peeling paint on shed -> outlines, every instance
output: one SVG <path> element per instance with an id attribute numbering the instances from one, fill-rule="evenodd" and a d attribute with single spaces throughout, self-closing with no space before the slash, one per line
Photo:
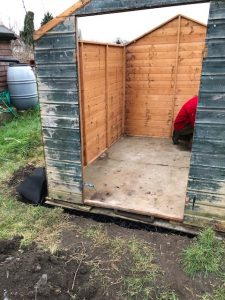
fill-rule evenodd
<path id="1" fill-rule="evenodd" d="M 72 16 L 65 19 L 65 21 L 57 26 L 36 42 L 35 47 L 35 54 L 37 66 L 37 72 L 39 96 L 41 105 L 41 113 L 47 172 L 48 182 L 49 197 L 77 203 L 82 203 L 82 171 L 81 154 L 79 105 L 78 102 L 78 92 L 76 53 L 75 17 Z"/>

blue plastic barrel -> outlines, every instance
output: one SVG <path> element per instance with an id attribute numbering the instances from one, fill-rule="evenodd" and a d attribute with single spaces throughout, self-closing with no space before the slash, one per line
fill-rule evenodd
<path id="1" fill-rule="evenodd" d="M 15 64 L 8 67 L 7 75 L 7 79 L 8 87 L 10 95 L 11 103 L 13 106 L 19 110 L 25 110 L 30 109 L 36 106 L 38 102 L 37 86 L 36 79 L 34 73 L 32 69 L 29 65 L 21 64 Z"/>

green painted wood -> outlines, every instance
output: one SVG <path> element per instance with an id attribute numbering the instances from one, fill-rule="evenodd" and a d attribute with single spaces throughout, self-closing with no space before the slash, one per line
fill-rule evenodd
<path id="1" fill-rule="evenodd" d="M 47 116 L 62 117 L 79 118 L 79 109 L 78 105 L 68 103 L 70 104 L 42 104 L 41 111 L 42 109 L 42 114 L 43 116 Z"/>
<path id="2" fill-rule="evenodd" d="M 195 196 L 198 195 L 197 202 L 198 203 L 207 203 L 208 205 L 210 204 L 217 207 L 218 206 L 220 206 L 220 203 L 224 201 L 224 195 L 219 195 L 215 192 L 204 192 L 193 190 L 192 192 L 191 188 L 189 191 L 188 189 L 188 196 L 190 199 L 189 203 L 192 204 L 193 204 L 193 199 L 197 197 Z"/>
<path id="3" fill-rule="evenodd" d="M 81 177 L 79 172 L 81 164 L 79 163 L 81 162 L 75 163 L 65 162 L 61 162 L 48 159 L 48 167 L 52 169 L 55 169 L 56 172 L 75 175 L 76 176 Z"/>
<path id="4" fill-rule="evenodd" d="M 200 138 L 205 139 L 212 139 L 212 137 L 215 137 L 217 141 L 221 141 L 225 140 L 225 132 L 223 129 L 223 125 L 219 124 L 208 124 L 203 123 L 199 124 L 196 124 L 195 131 L 195 137 L 196 139 Z"/>
<path id="5" fill-rule="evenodd" d="M 37 70 L 39 71 L 40 67 L 40 65 L 43 65 L 47 67 L 48 65 L 46 66 L 47 63 L 56 64 L 60 63 L 63 64 L 69 63 L 73 64 L 75 55 L 74 54 L 74 49 L 64 49 L 64 51 L 57 49 L 50 49 L 45 50 L 42 50 L 36 51 L 35 57 L 36 55 L 36 65 L 38 66 Z"/>
<path id="6" fill-rule="evenodd" d="M 223 153 L 219 155 L 220 154 L 215 154 L 213 155 L 212 153 L 208 154 L 206 153 L 202 153 L 194 152 L 192 155 L 192 164 L 194 165 L 211 166 L 225 168 L 225 159 Z"/>
<path id="7" fill-rule="evenodd" d="M 41 117 L 42 121 L 42 126 L 48 128 L 46 127 L 52 128 L 67 129 L 75 129 L 75 130 L 80 128 L 80 125 L 79 118 L 66 118 L 68 117 L 61 118 L 50 116 L 46 116 L 42 115 Z M 69 140 L 69 137 L 68 138 Z"/>
<path id="8" fill-rule="evenodd" d="M 63 22 L 58 25 L 50 31 L 50 34 L 61 33 L 62 33 L 62 32 L 67 34 L 70 33 L 75 33 L 75 27 L 74 16 L 70 16 L 72 17 L 69 17 Z"/>
<path id="9" fill-rule="evenodd" d="M 41 91 L 39 88 L 39 101 L 42 103 L 53 103 L 51 104 L 65 103 L 78 104 L 78 91 L 69 91 L 65 90 L 61 91 L 50 90 L 46 91 Z"/>
<path id="10" fill-rule="evenodd" d="M 74 70 L 74 65 L 70 64 L 62 64 L 62 62 L 61 61 L 59 65 L 56 60 L 54 65 L 48 65 L 46 66 L 45 64 L 41 65 L 38 66 L 38 77 L 41 78 L 70 78 L 74 80 L 77 79 L 77 74 L 75 68 Z"/>
<path id="11" fill-rule="evenodd" d="M 81 203 L 82 199 L 82 177 L 81 154 L 79 109 L 78 102 L 78 94 L 79 96 L 77 77 L 76 51 L 75 18 L 70 17 L 50 31 L 43 37 L 35 43 L 35 57 L 37 65 L 37 78 L 41 112 L 43 135 L 48 183 L 49 197 L 59 197 L 63 196 L 73 203 Z"/>
<path id="12" fill-rule="evenodd" d="M 38 79 L 37 81 L 39 89 L 42 91 L 53 91 L 51 90 L 58 91 L 64 91 L 77 92 L 78 90 L 78 86 L 75 84 L 76 82 L 77 81 L 72 78 L 66 78 L 68 79 L 61 77 L 63 78 L 45 78 L 37 77 Z"/>
<path id="13" fill-rule="evenodd" d="M 76 12 L 76 15 L 84 15 L 108 13 L 128 11 L 133 10 L 137 10 L 155 8 L 171 6 L 188 4 L 210 2 L 206 0 L 147 0 L 149 1 L 143 0 L 122 0 L 124 1 L 118 0 L 92 0 L 90 3 Z"/>
<path id="14" fill-rule="evenodd" d="M 81 162 L 81 157 L 80 150 L 76 150 L 76 148 L 74 152 L 66 152 L 62 150 L 61 151 L 57 148 L 58 149 L 49 149 L 46 145 L 45 148 L 45 152 L 47 159 L 55 160 L 61 162 L 71 162 L 69 163 L 77 162 Z M 47 161 L 46 164 L 47 166 Z"/>
<path id="15" fill-rule="evenodd" d="M 208 107 L 203 109 L 198 109 L 198 112 L 196 125 L 199 124 L 218 124 L 225 125 L 225 111 L 221 110 L 221 108 L 217 109 L 208 109 Z M 217 136 L 213 137 L 216 138 L 216 137 Z M 222 130 L 222 127 L 221 128 Z"/>
<path id="16" fill-rule="evenodd" d="M 205 166 L 207 167 L 200 165 L 200 166 L 192 164 L 190 169 L 189 178 L 192 179 L 205 179 L 221 181 L 225 182 L 225 168 L 221 168 L 209 166 Z"/>
<path id="17" fill-rule="evenodd" d="M 68 135 L 70 137 L 70 141 L 76 141 L 80 140 L 80 130 L 78 129 L 72 129 L 54 128 L 47 128 L 43 127 L 42 130 L 44 139 L 45 138 L 58 140 L 62 140 L 64 141 L 68 139 Z"/>
<path id="18" fill-rule="evenodd" d="M 68 139 L 66 140 L 47 139 L 46 139 L 44 139 L 45 144 L 48 149 L 54 149 L 72 153 L 77 153 L 75 152 L 80 151 L 80 141 L 72 141 Z"/>
<path id="19" fill-rule="evenodd" d="M 187 194 L 192 205 L 194 197 L 196 209 L 192 213 L 198 216 L 203 215 L 210 215 L 209 219 L 214 218 L 218 221 L 218 215 L 223 216 L 224 210 L 221 208 L 225 206 L 225 126 L 225 63 L 225 36 L 224 32 L 225 28 L 225 5 L 224 1 L 211 1 L 209 20 L 206 42 L 206 55 L 203 64 L 198 110 L 197 114 L 193 145 L 191 162 L 188 186 Z M 190 213 L 190 206 L 185 212 L 187 217 Z M 211 210 L 214 206 L 218 209 Z M 189 224 L 185 216 L 185 222 Z"/>
<path id="20" fill-rule="evenodd" d="M 223 75 L 219 76 L 212 73 L 210 74 L 212 75 L 206 75 L 202 76 L 201 85 L 201 91 L 206 92 L 218 92 L 223 93 L 225 92 L 225 88 L 224 81 L 225 75 Z"/>
<path id="21" fill-rule="evenodd" d="M 225 143 L 225 141 L 216 140 L 212 137 L 209 139 L 199 138 L 194 141 L 192 148 L 193 154 L 196 153 L 206 154 L 219 155 L 224 155 Z M 212 167 L 214 167 L 213 165 Z"/>
<path id="22" fill-rule="evenodd" d="M 75 34 L 73 33 L 69 34 L 65 33 L 61 32 L 63 33 L 58 33 L 52 34 L 48 33 L 40 39 L 35 43 L 35 49 L 37 52 L 41 50 L 48 50 L 59 49 L 63 52 L 64 49 L 74 49 L 73 44 L 75 41 Z"/>
<path id="23" fill-rule="evenodd" d="M 222 67 L 221 69 L 221 63 L 224 64 L 225 64 L 225 58 L 220 57 L 219 59 L 209 60 L 208 59 L 207 64 L 204 64 L 202 71 L 202 75 L 206 76 L 208 75 L 210 76 L 213 71 L 213 74 L 217 76 L 218 75 L 225 75 L 225 71 Z M 216 56 L 214 52 L 215 58 Z M 205 96 L 207 97 L 207 93 Z"/>
<path id="24" fill-rule="evenodd" d="M 204 193 L 214 194 L 217 196 L 222 195 L 220 196 L 224 195 L 225 185 L 225 183 L 211 180 L 210 181 L 201 179 L 202 180 L 195 179 L 191 179 L 189 185 L 189 191 L 196 192 L 197 192 L 200 190 Z M 221 197 L 219 202 L 223 202 L 224 207 L 225 205 L 225 199 Z M 224 201 L 222 201 L 223 199 L 224 199 Z M 213 202 L 212 200 L 211 202 Z"/>

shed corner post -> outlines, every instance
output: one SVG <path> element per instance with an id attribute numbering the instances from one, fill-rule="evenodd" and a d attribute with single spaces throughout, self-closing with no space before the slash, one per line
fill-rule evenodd
<path id="1" fill-rule="evenodd" d="M 86 159 L 85 144 L 86 146 L 85 131 L 85 125 L 84 110 L 82 98 L 84 94 L 83 77 L 83 42 L 81 42 L 79 46 L 78 29 L 78 18 L 75 14 L 74 16 L 75 20 L 75 36 L 76 54 L 75 52 L 77 68 L 75 69 L 77 81 L 78 94 L 79 118 L 80 135 L 81 167 L 81 177 L 82 175 L 81 184 L 81 189 L 83 204 L 84 202 L 84 174 L 83 170 L 87 163 Z"/>

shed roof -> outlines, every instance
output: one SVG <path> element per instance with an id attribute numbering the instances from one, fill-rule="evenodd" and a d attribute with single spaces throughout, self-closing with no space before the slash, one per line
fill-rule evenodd
<path id="1" fill-rule="evenodd" d="M 92 2 L 94 0 L 78 0 L 77 2 L 62 13 L 53 19 L 48 22 L 48 23 L 44 25 L 36 31 L 35 30 L 34 35 L 33 37 L 34 41 L 39 39 L 43 36 L 49 31 L 58 25 L 62 22 L 68 17 L 72 15 L 79 10 Z M 192 3 L 193 0 L 183 0 L 184 4 Z M 206 1 L 204 0 L 194 0 L 197 2 L 195 3 L 200 3 Z M 158 0 L 154 0 L 156 1 Z"/>
<path id="2" fill-rule="evenodd" d="M 17 39 L 16 35 L 10 30 L 5 26 L 1 24 L 0 25 L 0 40 L 11 40 L 15 39 L 13 40 Z"/>

